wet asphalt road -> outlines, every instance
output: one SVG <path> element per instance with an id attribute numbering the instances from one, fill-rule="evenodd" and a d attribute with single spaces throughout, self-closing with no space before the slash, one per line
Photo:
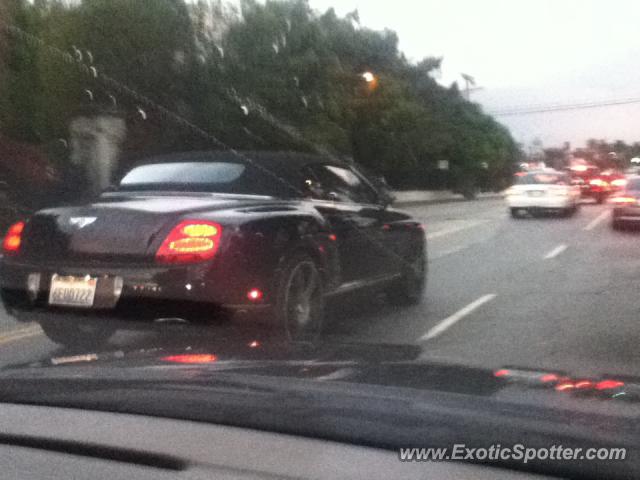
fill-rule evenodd
<path id="1" fill-rule="evenodd" d="M 416 344 L 422 346 L 424 359 L 489 367 L 516 366 L 564 370 L 579 375 L 634 374 L 640 373 L 640 352 L 637 346 L 640 329 L 640 231 L 615 232 L 610 227 L 609 206 L 585 203 L 577 215 L 569 219 L 555 217 L 511 219 L 501 199 L 413 207 L 406 209 L 424 223 L 429 244 L 429 273 L 427 294 L 422 305 L 403 309 L 387 305 L 382 299 L 357 297 L 341 301 L 337 307 L 329 310 L 329 320 L 323 340 L 373 343 Z M 171 330 L 171 334 L 119 332 L 106 348 L 127 350 L 154 347 L 181 348 L 195 342 L 236 338 L 266 340 L 270 337 L 264 326 L 255 327 L 249 319 L 240 319 L 184 335 L 184 329 Z M 68 353 L 45 338 L 37 325 L 16 324 L 3 313 L 0 319 L 0 365 L 30 362 Z"/>

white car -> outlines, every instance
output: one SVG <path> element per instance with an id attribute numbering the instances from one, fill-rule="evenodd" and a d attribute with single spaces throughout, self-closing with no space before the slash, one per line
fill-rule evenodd
<path id="1" fill-rule="evenodd" d="M 574 214 L 579 208 L 581 194 L 579 186 L 573 185 L 569 176 L 565 173 L 554 170 L 550 171 L 535 171 L 518 174 L 516 183 L 505 192 L 506 201 L 512 216 L 517 219 L 524 213 L 556 212 L 568 216 Z"/>

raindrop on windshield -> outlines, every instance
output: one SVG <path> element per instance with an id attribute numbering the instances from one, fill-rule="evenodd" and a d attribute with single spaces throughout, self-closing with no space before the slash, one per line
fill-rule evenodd
<path id="1" fill-rule="evenodd" d="M 249 109 L 246 105 L 242 105 L 241 108 L 241 109 L 244 114 L 245 115 L 249 115 Z"/>
<path id="2" fill-rule="evenodd" d="M 306 109 L 307 107 L 308 109 L 308 101 L 306 97 L 304 96 L 302 96 L 301 99 L 302 102 Z"/>
<path id="3" fill-rule="evenodd" d="M 224 54 L 225 54 L 223 47 L 216 45 L 216 47 L 221 57 L 224 58 Z"/>
<path id="4" fill-rule="evenodd" d="M 142 120 L 147 120 L 147 115 L 145 111 L 140 107 L 137 107 L 137 111 L 140 116 L 141 116 Z"/>
<path id="5" fill-rule="evenodd" d="M 83 58 L 82 52 L 79 49 L 73 45 L 72 44 L 72 48 L 74 52 L 75 58 L 78 62 L 81 62 Z"/>
<path id="6" fill-rule="evenodd" d="M 98 77 L 98 73 L 96 68 L 93 66 L 89 67 L 89 68 L 93 77 L 96 78 Z"/>
<path id="7" fill-rule="evenodd" d="M 85 92 L 89 98 L 90 101 L 93 101 L 94 97 L 93 92 L 91 90 L 87 89 L 85 89 Z"/>
<path id="8" fill-rule="evenodd" d="M 114 107 L 117 106 L 117 100 L 115 96 L 111 94 L 108 95 Z"/>
<path id="9" fill-rule="evenodd" d="M 296 76 L 294 76 L 293 79 L 296 86 L 297 87 L 299 87 L 300 81 L 299 83 L 299 78 Z"/>
<path id="10" fill-rule="evenodd" d="M 277 43 L 275 41 L 272 45 L 272 47 L 275 53 L 278 54 L 279 52 L 279 47 Z"/>
<path id="11" fill-rule="evenodd" d="M 88 50 L 86 50 L 86 55 L 89 63 L 92 64 L 93 62 L 93 57 L 92 53 Z"/>

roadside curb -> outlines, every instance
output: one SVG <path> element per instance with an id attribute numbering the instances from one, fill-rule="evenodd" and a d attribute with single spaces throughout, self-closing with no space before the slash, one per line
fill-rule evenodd
<path id="1" fill-rule="evenodd" d="M 478 201 L 502 199 L 504 195 L 500 192 L 495 194 L 489 194 L 480 196 L 473 200 L 469 200 L 459 196 L 435 199 L 415 200 L 395 202 L 391 206 L 398 207 L 408 207 L 426 205 L 440 204 L 462 202 L 473 202 Z"/>

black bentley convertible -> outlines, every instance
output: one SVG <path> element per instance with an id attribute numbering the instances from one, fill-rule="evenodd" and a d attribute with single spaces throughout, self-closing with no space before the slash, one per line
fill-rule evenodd
<path id="1" fill-rule="evenodd" d="M 10 227 L 4 239 L 0 281 L 1 293 L 7 311 L 20 321 L 38 321 L 49 338 L 63 345 L 95 345 L 108 339 L 121 324 L 108 319 L 206 321 L 213 312 L 254 311 L 273 321 L 274 328 L 291 340 L 312 340 L 322 331 L 324 304 L 336 295 L 360 289 L 383 292 L 393 304 L 419 303 L 426 283 L 426 247 L 423 227 L 408 215 L 389 207 L 391 197 L 381 184 L 351 164 L 310 155 L 287 153 L 196 152 L 148 159 L 127 173 L 118 184 L 90 203 L 42 210 Z"/>

